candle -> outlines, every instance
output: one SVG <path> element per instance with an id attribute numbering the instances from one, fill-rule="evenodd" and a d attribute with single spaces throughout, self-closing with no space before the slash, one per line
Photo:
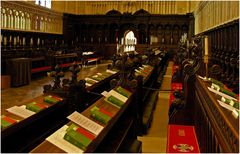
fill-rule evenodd
<path id="1" fill-rule="evenodd" d="M 37 43 L 37 45 L 40 45 L 40 38 L 38 38 Z"/>
<path id="2" fill-rule="evenodd" d="M 30 41 L 30 45 L 33 45 L 33 38 L 31 38 Z"/>
<path id="3" fill-rule="evenodd" d="M 15 46 L 17 41 L 15 36 L 14 38 L 14 46 Z"/>
<path id="4" fill-rule="evenodd" d="M 7 43 L 7 37 L 5 36 L 3 40 L 4 40 L 3 43 L 6 47 Z"/>
<path id="5" fill-rule="evenodd" d="M 23 37 L 23 45 L 27 45 L 25 43 L 25 37 Z"/>
<path id="6" fill-rule="evenodd" d="M 204 42 L 205 46 L 205 56 L 209 55 L 208 54 L 208 37 L 205 37 L 204 41 L 205 43 Z"/>
<path id="7" fill-rule="evenodd" d="M 17 36 L 17 45 L 19 42 L 19 36 Z"/>
<path id="8" fill-rule="evenodd" d="M 10 34 L 9 41 L 11 45 L 12 40 L 12 36 Z"/>

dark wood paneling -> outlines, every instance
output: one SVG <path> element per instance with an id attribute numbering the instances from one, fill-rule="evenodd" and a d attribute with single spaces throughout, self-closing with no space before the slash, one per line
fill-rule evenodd
<path id="1" fill-rule="evenodd" d="M 121 42 L 121 39 L 124 35 L 125 31 L 129 30 L 133 31 L 137 39 L 137 46 L 138 46 L 136 50 L 142 50 L 138 48 L 138 47 L 142 47 L 146 48 L 146 46 L 150 45 L 150 36 L 152 35 L 158 37 L 158 41 L 155 45 L 158 47 L 160 46 L 165 47 L 169 47 L 176 49 L 179 41 L 180 36 L 184 33 L 188 33 L 188 36 L 193 36 L 193 30 L 188 28 L 194 25 L 189 26 L 190 21 L 194 21 L 192 14 L 180 15 L 154 15 L 147 12 L 148 11 L 141 10 L 136 14 L 126 13 L 120 14 L 122 13 L 111 10 L 105 15 L 80 15 L 64 14 L 64 28 L 63 32 L 65 41 L 70 45 L 78 46 L 83 47 L 87 50 L 95 49 L 98 51 L 103 52 L 102 55 L 112 56 L 116 51 L 117 40 Z M 107 47 L 111 47 L 111 52 L 107 52 Z"/>
<path id="2" fill-rule="evenodd" d="M 204 152 L 223 153 L 228 152 L 235 153 L 239 153 L 239 119 L 235 119 L 230 111 L 226 109 L 219 105 L 216 99 L 221 99 L 221 97 L 210 92 L 207 88 L 210 84 L 201 80 L 197 78 L 195 85 L 195 108 L 193 109 L 195 114 L 195 128 L 201 152 L 206 153 Z"/>
<path id="3" fill-rule="evenodd" d="M 210 66 L 216 64 L 220 66 L 221 70 L 220 75 L 216 78 L 221 81 L 225 84 L 230 88 L 234 90 L 234 92 L 239 93 L 239 40 L 239 20 L 235 20 L 233 21 L 225 24 L 198 35 L 208 35 L 209 39 L 210 62 Z"/>

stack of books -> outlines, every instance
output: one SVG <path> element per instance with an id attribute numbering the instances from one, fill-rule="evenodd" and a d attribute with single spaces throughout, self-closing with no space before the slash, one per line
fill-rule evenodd
<path id="1" fill-rule="evenodd" d="M 92 117 L 96 120 L 104 124 L 106 124 L 110 121 L 113 116 L 111 113 L 106 110 L 102 108 L 99 108 L 95 106 L 90 110 L 91 112 L 91 117 Z"/>
<path id="2" fill-rule="evenodd" d="M 1 128 L 6 128 L 18 122 L 17 121 L 17 120 L 14 119 L 4 115 L 2 115 L 1 118 Z"/>
<path id="3" fill-rule="evenodd" d="M 64 135 L 64 139 L 74 145 L 78 147 L 83 150 L 86 150 L 87 146 L 89 146 L 89 145 L 96 137 L 96 136 L 83 128 L 78 126 L 74 124 L 71 124 L 66 131 L 66 134 Z"/>
<path id="4" fill-rule="evenodd" d="M 124 102 L 114 96 L 113 97 L 112 95 L 104 99 L 105 101 L 119 108 L 121 108 L 124 104 Z"/>
<path id="5" fill-rule="evenodd" d="M 131 92 L 129 92 L 129 91 L 125 89 L 120 86 L 118 86 L 118 87 L 113 90 L 112 90 L 109 92 L 108 93 L 105 97 L 107 97 L 104 100 L 109 103 L 119 108 L 120 108 L 126 103 L 127 99 L 131 96 Z"/>
<path id="6" fill-rule="evenodd" d="M 212 83 L 211 88 L 222 93 L 232 97 L 235 98 L 239 97 L 237 96 L 238 95 L 233 92 L 224 88 L 225 87 L 220 86 L 216 84 Z"/>
<path id="7" fill-rule="evenodd" d="M 129 91 L 125 89 L 120 86 L 118 86 L 115 90 L 122 95 L 128 98 L 129 98 L 132 93 Z"/>
<path id="8" fill-rule="evenodd" d="M 239 110 L 239 102 L 236 101 L 231 99 L 228 99 L 224 97 L 222 97 L 221 100 L 223 102 L 233 107 L 234 107 L 234 108 Z"/>
<path id="9" fill-rule="evenodd" d="M 149 74 L 149 72 L 150 74 L 153 69 L 153 67 L 149 65 L 143 65 L 143 67 L 138 67 L 140 68 L 136 69 L 135 70 L 136 75 L 142 75 L 145 79 Z"/>
<path id="10" fill-rule="evenodd" d="M 95 76 L 91 76 L 90 78 L 95 80 L 100 81 L 104 79 L 105 78 L 99 75 L 93 75 Z"/>
<path id="11" fill-rule="evenodd" d="M 26 109 L 27 109 L 34 112 L 38 112 L 48 107 L 49 106 L 42 104 L 44 103 L 31 102 L 33 103 L 30 103 L 26 105 Z"/>
<path id="12" fill-rule="evenodd" d="M 49 95 L 45 97 L 44 98 L 44 102 L 46 102 L 50 104 L 54 104 L 59 102 L 63 100 L 63 99 L 55 96 Z"/>

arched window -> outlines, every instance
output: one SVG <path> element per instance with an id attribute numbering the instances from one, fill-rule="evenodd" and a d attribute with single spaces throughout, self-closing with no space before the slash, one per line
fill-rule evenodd
<path id="1" fill-rule="evenodd" d="M 124 45 L 125 45 L 124 48 L 124 52 L 135 51 L 135 46 L 137 41 L 135 36 L 134 35 L 133 31 L 129 31 L 129 30 L 125 32 Z"/>
<path id="2" fill-rule="evenodd" d="M 51 0 L 35 0 L 35 4 L 40 5 L 44 7 L 51 8 Z"/>

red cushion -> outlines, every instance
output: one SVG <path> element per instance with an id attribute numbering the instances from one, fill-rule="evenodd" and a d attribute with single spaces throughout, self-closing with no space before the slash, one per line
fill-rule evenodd
<path id="1" fill-rule="evenodd" d="M 170 106 L 172 102 L 175 98 L 173 95 L 173 92 L 170 93 L 169 106 Z"/>
<path id="2" fill-rule="evenodd" d="M 64 63 L 66 64 L 61 64 L 60 67 L 68 67 L 72 65 L 74 63 Z"/>
<path id="3" fill-rule="evenodd" d="M 46 66 L 42 67 L 36 68 L 31 69 L 31 73 L 34 73 L 47 71 L 51 70 L 51 66 Z"/>
<path id="4" fill-rule="evenodd" d="M 182 83 L 172 83 L 171 86 L 171 90 L 182 90 Z"/>
<path id="5" fill-rule="evenodd" d="M 197 139 L 195 132 L 194 126 L 176 125 L 169 125 L 168 128 L 168 132 L 167 149 L 167 153 L 200 153 L 199 147 Z"/>

